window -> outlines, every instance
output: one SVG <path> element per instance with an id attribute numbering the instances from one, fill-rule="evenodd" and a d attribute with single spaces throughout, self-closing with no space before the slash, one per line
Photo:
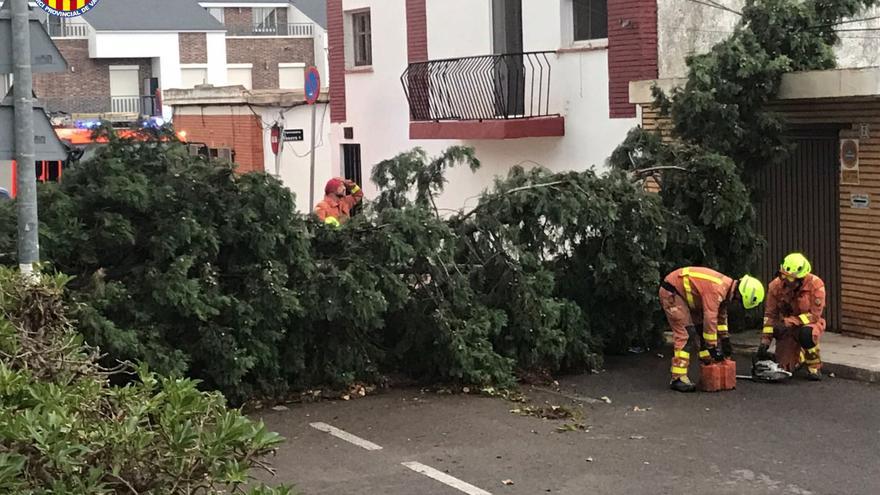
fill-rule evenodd
<path id="1" fill-rule="evenodd" d="M 253 20 L 255 33 L 277 33 L 277 9 L 273 8 L 253 8 Z"/>
<path id="2" fill-rule="evenodd" d="M 279 89 L 303 89 L 305 85 L 305 63 L 279 63 Z"/>
<path id="3" fill-rule="evenodd" d="M 354 51 L 354 66 L 372 66 L 371 22 L 370 11 L 366 12 L 360 12 L 352 14 L 352 27 Z"/>
<path id="4" fill-rule="evenodd" d="M 197 66 L 193 67 L 181 67 L 181 89 L 190 89 L 206 83 L 207 79 L 207 68 L 203 66 Z"/>
<path id="5" fill-rule="evenodd" d="M 227 77 L 229 85 L 239 85 L 244 86 L 247 90 L 253 89 L 252 82 L 252 64 L 229 64 L 227 67 Z"/>
<path id="6" fill-rule="evenodd" d="M 209 8 L 207 9 L 210 15 L 211 15 L 221 23 L 225 23 L 224 9 L 222 8 Z"/>
<path id="7" fill-rule="evenodd" d="M 607 38 L 608 32 L 607 0 L 572 0 L 573 12 L 573 37 L 574 41 L 581 41 Z"/>

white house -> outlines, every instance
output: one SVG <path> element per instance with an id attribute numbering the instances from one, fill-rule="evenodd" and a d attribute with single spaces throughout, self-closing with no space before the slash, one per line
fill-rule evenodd
<path id="1" fill-rule="evenodd" d="M 473 145 L 484 167 L 473 177 L 468 169 L 449 173 L 450 185 L 441 200 L 443 208 L 459 208 L 469 202 L 497 176 L 516 164 L 541 165 L 554 170 L 582 169 L 603 165 L 612 150 L 637 123 L 637 109 L 627 101 L 629 81 L 657 78 L 657 27 L 656 2 L 647 0 L 327 0 L 328 17 L 333 167 L 349 175 L 355 171 L 366 176 L 374 164 L 418 145 L 433 153 L 451 145 Z M 376 193 L 369 184 L 364 188 L 368 195 Z"/>

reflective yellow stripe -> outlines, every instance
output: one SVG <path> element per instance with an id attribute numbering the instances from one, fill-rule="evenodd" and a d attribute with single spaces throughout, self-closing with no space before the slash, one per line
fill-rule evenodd
<path id="1" fill-rule="evenodd" d="M 816 359 L 814 360 L 805 360 L 805 362 L 808 366 L 809 365 L 821 364 L 821 359 Z"/>
<path id="2" fill-rule="evenodd" d="M 803 324 L 807 325 L 808 324 L 811 322 L 809 314 L 800 314 L 799 317 Z"/>
<path id="3" fill-rule="evenodd" d="M 689 273 L 689 276 L 695 278 L 710 281 L 718 285 L 722 284 L 722 279 L 710 275 L 699 273 Z"/>
<path id="4" fill-rule="evenodd" d="M 762 333 L 764 334 L 768 334 L 772 335 L 774 332 L 774 331 L 773 327 L 769 326 L 764 326 L 763 329 Z"/>
<path id="5" fill-rule="evenodd" d="M 692 289 L 689 276 L 689 269 L 685 268 L 683 271 L 683 285 L 685 290 L 686 298 L 688 305 L 691 309 L 695 309 L 695 304 L 693 296 Z"/>
<path id="6" fill-rule="evenodd" d="M 683 359 L 688 359 L 691 357 L 690 356 L 689 352 L 682 350 L 676 350 L 675 353 L 675 357 Z"/>
<path id="7" fill-rule="evenodd" d="M 723 283 L 720 278 L 710 275 L 691 271 L 690 267 L 682 269 L 681 275 L 683 280 L 683 284 L 685 291 L 686 299 L 688 304 L 691 309 L 695 309 L 695 304 L 692 289 L 690 278 L 692 277 L 698 279 L 707 280 L 719 285 Z"/>
<path id="8" fill-rule="evenodd" d="M 703 333 L 703 338 L 704 340 L 712 342 L 717 341 L 717 334 L 715 334 Z"/>
<path id="9" fill-rule="evenodd" d="M 717 330 L 720 331 L 726 332 L 729 328 L 728 325 L 724 324 L 722 325 L 717 325 Z"/>
<path id="10" fill-rule="evenodd" d="M 707 350 L 701 350 L 699 353 L 700 358 L 706 358 L 710 357 L 710 352 Z"/>
<path id="11" fill-rule="evenodd" d="M 686 369 L 688 368 L 677 367 L 673 366 L 671 369 L 672 374 L 679 375 L 686 375 L 688 370 Z"/>

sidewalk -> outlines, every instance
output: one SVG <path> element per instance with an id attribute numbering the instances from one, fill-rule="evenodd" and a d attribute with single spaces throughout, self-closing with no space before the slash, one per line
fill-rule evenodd
<path id="1" fill-rule="evenodd" d="M 821 342 L 821 355 L 823 363 L 823 373 L 834 373 L 836 377 L 874 383 L 880 383 L 880 341 L 860 339 L 841 335 L 836 333 L 826 332 L 823 336 Z M 757 349 L 760 339 L 760 330 L 731 334 L 735 354 L 751 356 Z"/>

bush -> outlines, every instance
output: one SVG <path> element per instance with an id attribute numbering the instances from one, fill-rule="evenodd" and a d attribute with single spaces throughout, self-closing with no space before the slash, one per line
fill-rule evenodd
<path id="1" fill-rule="evenodd" d="M 108 372 L 96 363 L 96 350 L 83 345 L 62 303 L 63 277 L 45 277 L 38 283 L 29 283 L 7 269 L 0 269 L 0 464 L 0 489 L 5 493 L 29 494 L 72 493 L 90 495 L 121 493 L 183 494 L 213 492 L 223 489 L 233 493 L 244 493 L 249 470 L 263 465 L 260 458 L 273 452 L 283 439 L 233 410 L 226 409 L 222 395 L 197 391 L 194 380 L 161 378 L 143 368 L 137 371 L 138 381 L 119 388 L 107 386 Z M 279 495 L 292 493 L 286 488 L 259 487 L 251 488 L 253 494 Z M 124 365 L 114 372 L 130 371 Z"/>
<path id="2" fill-rule="evenodd" d="M 276 180 L 265 174 L 235 175 L 232 165 L 219 165 L 191 157 L 180 144 L 157 142 L 166 135 L 149 136 L 147 141 L 124 140 L 107 131 L 109 144 L 90 160 L 79 164 L 66 174 L 62 184 L 40 187 L 42 254 L 60 271 L 75 277 L 69 288 L 81 304 L 80 329 L 89 341 L 117 359 L 144 361 L 161 374 L 179 376 L 186 373 L 238 402 L 257 391 L 283 393 L 286 381 L 281 370 L 280 343 L 303 315 L 298 284 L 310 276 L 312 267 L 305 221 L 293 212 L 293 195 Z M 13 246 L 15 231 L 9 230 L 3 246 Z"/>
<path id="3" fill-rule="evenodd" d="M 454 147 L 431 159 L 418 148 L 376 165 L 372 175 L 381 195 L 341 229 L 332 229 L 294 213 L 293 196 L 276 180 L 259 172 L 237 177 L 231 167 L 191 157 L 174 141 L 129 141 L 109 135 L 109 146 L 65 175 L 63 184 L 40 187 L 43 252 L 57 270 L 77 277 L 69 284 L 87 341 L 104 349 L 112 358 L 142 361 L 161 374 L 199 378 L 207 389 L 220 390 L 234 402 L 319 386 L 342 388 L 356 382 L 380 383 L 390 373 L 419 380 L 509 386 L 518 374 L 590 369 L 601 364 L 602 353 L 658 344 L 656 286 L 673 259 L 726 259 L 738 244 L 725 241 L 723 233 L 747 214 L 736 193 L 721 187 L 730 170 L 725 161 L 712 168 L 693 161 L 694 174 L 683 175 L 681 186 L 671 183 L 662 197 L 645 193 L 627 172 L 618 170 L 600 177 L 592 171 L 555 173 L 542 169 L 515 168 L 481 196 L 476 209 L 443 217 L 434 206 L 450 166 L 480 167 L 472 149 Z M 690 188 L 716 184 L 721 203 L 711 208 L 701 204 Z M 13 249 L 14 230 L 0 230 L 0 248 Z M 10 206 L 0 205 L 0 216 L 12 215 Z M 683 224 L 692 235 L 681 236 Z"/>

